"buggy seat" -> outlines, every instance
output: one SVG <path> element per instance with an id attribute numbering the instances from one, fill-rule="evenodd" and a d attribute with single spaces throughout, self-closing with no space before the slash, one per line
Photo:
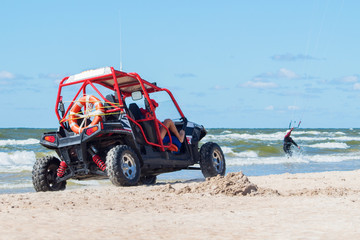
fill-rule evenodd
<path id="1" fill-rule="evenodd" d="M 110 114 L 107 114 L 106 117 L 106 121 L 115 121 L 119 120 L 120 113 L 118 112 L 114 112 Z M 110 94 L 105 97 L 110 103 L 117 105 L 118 105 L 119 102 L 118 101 L 113 94 Z M 105 110 L 107 110 L 114 109 L 114 106 L 106 102 L 105 101 L 104 106 Z"/>
<path id="2" fill-rule="evenodd" d="M 133 116 L 135 120 L 139 123 L 143 130 L 148 141 L 154 143 L 158 143 L 155 128 L 155 120 L 139 121 L 145 119 L 140 109 L 136 103 L 131 103 L 129 106 L 129 110 Z M 173 144 L 171 146 L 166 149 L 170 151 L 178 152 L 181 145 L 181 142 L 179 148 L 177 145 Z M 165 136 L 165 137 L 163 141 L 164 144 L 168 144 L 170 141 L 168 136 Z M 173 135 L 172 138 L 172 142 L 174 138 L 174 136 Z"/>

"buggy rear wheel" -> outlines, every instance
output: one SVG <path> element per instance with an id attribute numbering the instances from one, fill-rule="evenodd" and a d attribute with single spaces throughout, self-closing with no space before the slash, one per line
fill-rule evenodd
<path id="1" fill-rule="evenodd" d="M 213 177 L 218 175 L 225 176 L 226 166 L 224 155 L 219 145 L 215 143 L 211 142 L 208 142 L 203 145 L 202 146 L 200 150 L 200 167 L 203 174 L 205 178 L 209 177 Z"/>
<path id="2" fill-rule="evenodd" d="M 130 147 L 126 145 L 118 145 L 112 148 L 111 148 L 106 157 L 106 161 L 107 171 L 109 178 L 112 183 L 117 186 L 132 186 L 136 185 L 139 181 L 140 177 L 140 163 L 138 158 L 134 151 Z"/>
<path id="3" fill-rule="evenodd" d="M 36 159 L 36 161 L 33 167 L 32 173 L 32 177 L 33 185 L 35 189 L 37 192 L 42 191 L 57 191 L 64 190 L 66 187 L 66 181 L 59 182 L 55 181 L 57 180 L 57 170 L 60 164 L 60 160 L 57 158 L 53 156 L 47 156 L 40 158 Z"/>

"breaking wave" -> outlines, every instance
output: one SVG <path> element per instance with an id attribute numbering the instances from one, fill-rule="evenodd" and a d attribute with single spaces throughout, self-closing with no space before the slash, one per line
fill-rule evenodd
<path id="1" fill-rule="evenodd" d="M 351 147 L 346 144 L 347 143 L 337 142 L 328 142 L 324 143 L 320 143 L 309 145 L 307 145 L 307 147 L 325 149 L 347 149 Z"/>
<path id="2" fill-rule="evenodd" d="M 13 152 L 9 152 L 11 153 L 4 152 L 0 152 L 0 172 L 10 172 L 27 170 L 31 170 L 35 161 L 36 157 L 36 156 L 35 152 L 31 151 L 17 151 Z"/>
<path id="3" fill-rule="evenodd" d="M 0 140 L 0 146 L 8 146 L 25 145 L 30 145 L 39 144 L 39 140 L 38 139 L 30 138 L 31 139 L 20 140 L 10 139 L 4 140 Z"/>

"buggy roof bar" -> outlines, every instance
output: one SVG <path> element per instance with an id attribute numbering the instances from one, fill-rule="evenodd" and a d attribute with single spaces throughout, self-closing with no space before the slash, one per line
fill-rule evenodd
<path id="1" fill-rule="evenodd" d="M 127 73 L 120 71 L 114 70 L 114 67 L 106 67 L 85 71 L 81 73 L 73 75 L 63 78 L 59 85 L 57 99 L 55 108 L 55 112 L 61 125 L 64 127 L 62 122 L 72 106 L 73 103 L 77 98 L 82 90 L 85 95 L 86 92 L 85 87 L 90 84 L 99 94 L 102 98 L 106 101 L 102 94 L 98 91 L 94 85 L 94 83 L 98 84 L 102 86 L 115 91 L 117 95 L 117 98 L 119 101 L 120 106 L 123 106 L 123 97 L 125 98 L 131 96 L 131 93 L 137 91 L 142 91 L 146 98 L 149 99 L 149 93 L 161 91 L 166 91 L 169 95 L 174 103 L 180 115 L 184 118 L 183 113 L 172 94 L 168 89 L 158 87 L 155 83 L 151 83 L 143 79 L 136 73 Z M 69 106 L 62 120 L 60 116 L 58 111 L 58 107 L 60 103 L 62 98 L 61 94 L 62 88 L 67 86 L 79 84 L 80 88 L 75 96 L 73 102 Z"/>

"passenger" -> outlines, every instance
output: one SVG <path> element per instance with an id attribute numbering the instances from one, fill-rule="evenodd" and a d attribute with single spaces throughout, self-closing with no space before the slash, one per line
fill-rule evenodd
<path id="1" fill-rule="evenodd" d="M 300 145 L 299 147 L 294 140 L 290 137 L 291 133 L 294 128 L 291 128 L 289 132 L 285 135 L 283 145 L 283 149 L 284 151 L 287 155 L 292 156 L 292 148 L 291 150 L 292 145 L 294 145 L 300 149 Z"/>
<path id="2" fill-rule="evenodd" d="M 183 130 L 178 131 L 174 123 L 171 119 L 165 119 L 163 122 L 163 124 L 167 127 L 165 128 L 161 125 L 160 126 L 160 136 L 162 140 L 163 140 L 167 133 L 167 131 L 166 128 L 176 136 L 180 142 L 181 143 L 183 143 L 185 136 L 185 131 Z M 150 101 L 154 108 L 155 111 L 156 109 L 159 105 L 155 100 L 151 99 L 150 100 Z M 142 114 L 147 118 L 149 115 L 148 111 L 144 109 L 140 108 Z"/>

